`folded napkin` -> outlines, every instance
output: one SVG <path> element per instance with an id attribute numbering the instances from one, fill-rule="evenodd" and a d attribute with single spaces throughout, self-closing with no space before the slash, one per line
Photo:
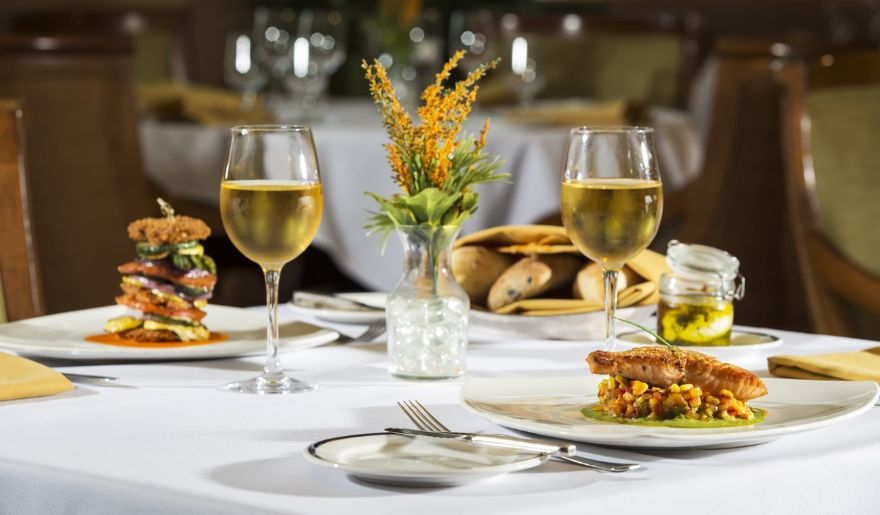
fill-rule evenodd
<path id="1" fill-rule="evenodd" d="M 0 352 L 0 401 L 52 395 L 70 390 L 74 388 L 73 384 L 60 373 L 50 368 L 24 358 Z"/>
<path id="2" fill-rule="evenodd" d="M 589 125 L 623 125 L 636 122 L 643 118 L 644 110 L 641 106 L 622 100 L 586 102 L 588 101 L 570 101 L 550 102 L 512 109 L 505 113 L 506 118 L 512 122 L 533 124 L 556 125 L 569 127 Z"/>
<path id="3" fill-rule="evenodd" d="M 141 111 L 147 113 L 160 120 L 167 121 L 187 121 L 210 125 L 224 125 L 274 123 L 275 119 L 274 115 L 262 107 L 258 102 L 252 107 L 243 107 L 241 95 L 220 89 L 171 83 L 155 83 L 139 87 L 137 92 L 138 102 Z"/>
<path id="4" fill-rule="evenodd" d="M 839 380 L 871 380 L 880 382 L 880 347 L 875 347 L 854 352 L 813 355 L 791 355 L 775 356 L 768 358 L 768 365 L 770 373 L 780 377 L 800 379 Z"/>

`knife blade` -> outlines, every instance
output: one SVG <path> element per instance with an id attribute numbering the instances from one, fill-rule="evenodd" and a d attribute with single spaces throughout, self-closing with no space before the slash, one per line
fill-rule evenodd
<path id="1" fill-rule="evenodd" d="M 82 374 L 62 372 L 62 373 L 69 381 L 87 384 L 92 384 L 104 386 L 122 386 L 118 384 L 119 379 L 115 377 L 102 376 Z"/>
<path id="2" fill-rule="evenodd" d="M 530 439 L 498 434 L 443 432 L 428 431 L 400 428 L 386 428 L 385 431 L 389 433 L 410 436 L 418 436 L 463 441 L 495 447 L 554 455 L 575 456 L 576 452 L 576 446 L 570 443 L 548 440 Z"/>
<path id="3" fill-rule="evenodd" d="M 342 297 L 305 291 L 294 292 L 292 303 L 297 306 L 315 309 L 330 309 L 348 311 L 375 312 L 381 312 L 385 309 Z"/>

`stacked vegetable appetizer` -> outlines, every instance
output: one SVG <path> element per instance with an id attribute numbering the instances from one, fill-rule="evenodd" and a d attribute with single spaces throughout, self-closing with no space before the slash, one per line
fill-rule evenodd
<path id="1" fill-rule="evenodd" d="M 121 288 L 124 293 L 115 299 L 118 304 L 128 307 L 131 311 L 106 323 L 105 331 L 118 334 L 122 338 L 139 342 L 167 342 L 208 340 L 211 332 L 200 322 L 207 315 L 203 310 L 211 296 L 217 280 L 216 267 L 212 258 L 204 254 L 204 248 L 200 242 L 210 235 L 210 229 L 203 221 L 190 217 L 174 215 L 173 210 L 160 200 L 165 216 L 161 218 L 144 218 L 131 223 L 128 227 L 128 236 L 136 242 L 137 259 L 117 267 L 122 276 Z"/>

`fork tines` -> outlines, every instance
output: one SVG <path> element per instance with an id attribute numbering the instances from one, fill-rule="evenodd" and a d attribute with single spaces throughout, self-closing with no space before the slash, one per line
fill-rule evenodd
<path id="1" fill-rule="evenodd" d="M 413 423 L 418 428 L 422 430 L 446 432 L 451 431 L 445 426 L 424 407 L 421 403 L 416 400 L 410 400 L 396 403 Z"/>

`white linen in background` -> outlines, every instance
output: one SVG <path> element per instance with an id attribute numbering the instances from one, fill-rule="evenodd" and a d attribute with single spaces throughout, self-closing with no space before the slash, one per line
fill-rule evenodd
<path id="1" fill-rule="evenodd" d="M 620 450 L 578 444 L 579 451 L 595 458 L 643 463 L 644 470 L 621 474 L 601 473 L 556 462 L 487 482 L 447 489 L 419 489 L 373 486 L 350 479 L 345 474 L 309 463 L 300 454 L 309 443 L 334 436 L 379 431 L 388 426 L 411 426 L 394 403 L 416 398 L 431 408 L 450 428 L 510 432 L 464 410 L 458 403 L 461 380 L 442 382 L 410 382 L 389 378 L 384 344 L 360 346 L 331 345 L 282 355 L 283 364 L 293 375 L 322 383 L 323 390 L 291 396 L 251 396 L 220 391 L 216 386 L 258 373 L 262 358 L 166 363 L 77 366 L 61 370 L 120 377 L 122 382 L 138 388 L 104 388 L 79 385 L 75 391 L 54 397 L 0 403 L 0 514 L 29 515 L 38 513 L 137 514 L 145 513 L 206 514 L 354 514 L 564 514 L 624 510 L 628 513 L 678 513 L 709 509 L 715 514 L 742 514 L 744 509 L 776 514 L 828 513 L 874 513 L 880 505 L 880 436 L 880 407 L 833 427 L 787 436 L 770 443 L 744 448 L 713 451 L 652 451 Z M 469 349 L 468 374 L 478 376 L 586 373 L 583 357 L 600 344 L 559 341 L 477 342 Z M 852 350 L 874 346 L 875 342 L 775 331 L 786 340 L 780 348 L 743 355 L 733 361 L 765 375 L 767 354 L 812 353 Z M 291 319 L 290 312 L 281 307 L 281 319 Z"/>
<path id="2" fill-rule="evenodd" d="M 397 242 L 389 242 L 382 257 L 378 237 L 367 237 L 363 228 L 368 211 L 376 208 L 375 202 L 364 194 L 365 190 L 387 196 L 398 191 L 392 180 L 383 145 L 388 141 L 375 106 L 367 101 L 335 102 L 326 119 L 312 126 L 319 157 L 325 198 L 322 223 L 314 244 L 329 254 L 342 270 L 365 286 L 378 291 L 388 291 L 396 284 L 401 269 L 402 250 Z M 487 153 L 499 155 L 505 161 L 502 171 L 512 174 L 511 183 L 489 185 L 480 189 L 479 211 L 463 227 L 464 234 L 495 225 L 532 223 L 559 210 L 560 183 L 568 132 L 566 128 L 525 126 L 506 122 L 501 114 L 490 114 L 492 124 L 486 146 Z M 141 124 L 141 143 L 147 175 L 164 189 L 181 197 L 209 203 L 218 203 L 219 183 L 227 150 L 228 132 L 225 128 L 148 121 Z M 702 148 L 688 116 L 681 112 L 660 108 L 652 110 L 662 178 L 671 190 L 678 189 L 697 175 L 702 162 Z M 478 133 L 486 113 L 474 112 L 465 126 L 469 132 Z"/>

